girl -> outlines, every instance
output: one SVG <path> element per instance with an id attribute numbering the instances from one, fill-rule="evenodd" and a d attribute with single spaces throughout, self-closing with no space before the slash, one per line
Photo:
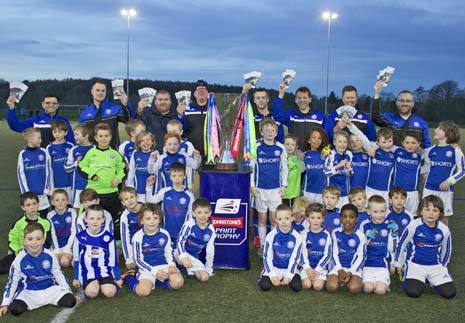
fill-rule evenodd
<path id="1" fill-rule="evenodd" d="M 63 189 L 56 189 L 51 196 L 51 202 L 55 209 L 48 213 L 47 218 L 51 224 L 52 249 L 59 262 L 62 267 L 68 267 L 71 265 L 72 257 L 72 247 L 74 242 L 76 231 L 76 217 L 77 217 L 75 209 L 68 206 L 69 201 L 67 192 Z"/>
<path id="2" fill-rule="evenodd" d="M 309 136 L 307 141 L 311 148 L 304 155 L 302 171 L 306 170 L 306 174 L 304 178 L 303 192 L 303 196 L 308 198 L 311 203 L 322 203 L 323 201 L 322 192 L 325 185 L 325 176 L 323 172 L 325 157 L 322 149 L 328 145 L 328 138 L 325 131 L 319 128 L 309 131 Z"/>
<path id="3" fill-rule="evenodd" d="M 136 150 L 133 153 L 130 158 L 128 175 L 126 182 L 126 186 L 135 188 L 137 192 L 138 201 L 144 204 L 145 200 L 146 182 L 149 176 L 148 167 L 149 160 L 152 154 L 156 155 L 157 153 L 153 151 L 156 145 L 154 135 L 147 131 L 143 131 L 136 136 L 135 143 Z"/>

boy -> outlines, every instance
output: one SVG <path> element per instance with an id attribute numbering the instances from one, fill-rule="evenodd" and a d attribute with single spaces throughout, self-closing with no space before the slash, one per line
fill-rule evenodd
<path id="1" fill-rule="evenodd" d="M 379 295 L 383 295 L 387 293 L 390 283 L 390 260 L 392 257 L 394 245 L 393 236 L 397 237 L 397 225 L 389 223 L 386 218 L 387 212 L 387 204 L 383 197 L 374 194 L 368 201 L 368 210 L 370 218 L 362 222 L 360 229 L 365 235 L 367 239 L 367 254 L 362 274 L 363 290 L 366 293 L 375 293 Z"/>
<path id="2" fill-rule="evenodd" d="M 413 219 L 414 217 L 412 213 L 408 212 L 405 208 L 406 201 L 407 197 L 407 192 L 401 187 L 396 186 L 392 188 L 389 192 L 389 201 L 391 206 L 391 210 L 387 217 L 388 221 L 394 221 L 398 226 L 398 235 L 401 236 L 404 230 L 407 226 Z"/>
<path id="3" fill-rule="evenodd" d="M 70 308 L 75 306 L 76 301 L 62 272 L 58 261 L 50 251 L 44 248 L 44 238 L 45 232 L 43 227 L 38 223 L 31 223 L 26 225 L 23 232 L 24 238 L 24 248 L 18 255 L 12 265 L 10 272 L 10 277 L 5 290 L 0 310 L 0 316 L 5 315 L 7 311 L 16 316 L 21 314 L 27 310 L 32 310 L 49 304 L 62 306 Z M 21 290 L 21 285 L 25 288 Z"/>
<path id="4" fill-rule="evenodd" d="M 293 291 L 297 292 L 302 289 L 302 282 L 300 277 L 297 273 L 297 267 L 301 259 L 302 247 L 302 237 L 298 232 L 292 229 L 292 211 L 287 205 L 281 204 L 276 210 L 276 221 L 277 227 L 270 231 L 266 238 L 263 259 L 264 267 L 261 273 L 258 283 L 259 287 L 264 291 L 268 291 L 274 286 L 284 286 L 288 285 Z"/>
<path id="5" fill-rule="evenodd" d="M 208 222 L 212 212 L 210 202 L 204 198 L 198 198 L 192 205 L 193 218 L 185 222 L 182 228 L 177 241 L 176 248 L 174 253 L 177 264 L 184 266 L 187 270 L 188 275 L 194 275 L 201 282 L 207 282 L 213 273 L 213 265 L 215 249 L 214 244 L 216 235 L 214 227 Z M 199 260 L 199 255 L 205 248 L 205 264 Z"/>
<path id="6" fill-rule="evenodd" d="M 349 194 L 349 198 L 350 204 L 352 204 L 357 207 L 358 213 L 358 219 L 356 224 L 356 228 L 359 229 L 361 223 L 366 220 L 368 219 L 368 214 L 366 206 L 367 202 L 367 197 L 364 189 L 359 187 L 355 187 L 350 190 Z"/>
<path id="7" fill-rule="evenodd" d="M 285 147 L 280 143 L 275 141 L 277 133 L 277 125 L 271 118 L 266 118 L 260 122 L 260 129 L 263 139 L 257 142 L 257 159 L 251 158 L 250 166 L 252 167 L 251 184 L 251 192 L 255 199 L 255 209 L 257 210 L 259 219 L 258 228 L 258 232 L 261 246 L 259 251 L 259 255 L 263 254 L 263 248 L 265 243 L 267 215 L 269 210 L 271 225 L 275 225 L 274 218 L 276 209 L 282 202 L 281 198 L 284 193 L 287 186 L 288 171 L 287 164 L 287 155 Z"/>
<path id="8" fill-rule="evenodd" d="M 322 204 L 318 203 L 311 203 L 306 210 L 306 220 L 308 224 L 308 228 L 301 233 L 303 240 L 302 257 L 304 261 L 300 274 L 302 281 L 302 287 L 306 289 L 322 290 L 326 281 L 327 271 L 332 259 L 332 245 L 331 234 L 322 227 L 326 214 L 326 212 Z"/>
<path id="9" fill-rule="evenodd" d="M 162 202 L 163 214 L 164 214 L 163 223 L 163 228 L 169 233 L 171 240 L 175 243 L 178 237 L 182 227 L 185 222 L 191 219 L 192 205 L 194 201 L 194 197 L 192 193 L 184 187 L 184 183 L 186 176 L 186 167 L 182 164 L 178 162 L 174 162 L 170 168 L 170 178 L 172 183 L 172 187 L 166 187 L 161 190 L 155 195 L 152 196 L 148 188 L 154 184 L 149 180 L 147 183 L 147 194 L 146 201 L 155 204 Z"/>
<path id="10" fill-rule="evenodd" d="M 306 210 L 310 204 L 309 200 L 305 197 L 300 197 L 296 198 L 293 205 L 291 209 L 292 211 L 292 228 L 298 232 L 299 233 L 303 232 L 304 230 L 308 228 L 308 222 L 304 220 L 306 217 L 306 213 L 305 215 Z"/>
<path id="11" fill-rule="evenodd" d="M 142 205 L 138 203 L 137 197 L 137 193 L 135 189 L 131 187 L 125 187 L 121 189 L 120 195 L 121 202 L 126 209 L 123 212 L 120 219 L 120 229 L 121 243 L 123 254 L 124 255 L 126 268 L 130 270 L 136 268 L 136 265 L 134 261 L 133 248 L 132 240 L 135 233 L 139 231 L 141 227 L 138 220 L 138 213 L 142 206 Z"/>
<path id="12" fill-rule="evenodd" d="M 63 120 L 55 120 L 51 122 L 52 134 L 55 140 L 48 145 L 46 149 L 51 159 L 50 161 L 51 165 L 51 193 L 55 189 L 64 189 L 70 197 L 71 194 L 71 175 L 65 170 L 65 166 L 69 152 L 73 148 L 73 144 L 64 140 L 68 132 L 68 126 Z"/>
<path id="13" fill-rule="evenodd" d="M 324 204 L 326 211 L 326 216 L 323 225 L 323 227 L 331 233 L 335 228 L 339 228 L 341 226 L 339 210 L 336 206 L 338 204 L 340 195 L 340 188 L 333 186 L 326 186 L 323 190 L 323 198 Z"/>
<path id="14" fill-rule="evenodd" d="M 76 146 L 72 147 L 68 155 L 66 163 L 64 167 L 67 172 L 72 172 L 71 188 L 72 192 L 71 199 L 72 206 L 78 211 L 80 207 L 80 201 L 79 197 L 82 190 L 84 190 L 87 185 L 87 179 L 82 176 L 78 171 L 77 166 L 79 162 L 82 158 L 93 146 L 89 141 L 89 137 L 91 132 L 91 128 L 86 124 L 82 124 L 74 126 L 74 134 Z"/>
<path id="15" fill-rule="evenodd" d="M 297 154 L 297 137 L 290 134 L 286 134 L 284 141 L 284 145 L 288 158 L 287 162 L 288 168 L 288 185 L 284 193 L 282 203 L 287 205 L 292 208 L 295 199 L 300 196 L 301 192 L 301 175 L 302 161 Z"/>
<path id="16" fill-rule="evenodd" d="M 357 208 L 351 204 L 346 204 L 341 209 L 341 219 L 342 227 L 336 229 L 332 232 L 333 252 L 333 258 L 334 266 L 328 274 L 326 287 L 328 292 L 332 293 L 337 291 L 342 284 L 346 284 L 351 294 L 356 294 L 361 291 L 362 283 L 361 279 L 362 275 L 362 270 L 366 255 L 366 239 L 364 235 L 360 230 L 356 230 L 355 227 L 357 220 Z"/>
<path id="17" fill-rule="evenodd" d="M 77 217 L 76 224 L 76 229 L 77 233 L 86 230 L 88 224 L 85 216 L 88 208 L 93 205 L 99 205 L 100 201 L 99 196 L 95 190 L 91 189 L 86 189 L 81 192 L 80 197 L 80 201 L 83 206 L 83 212 Z M 104 214 L 105 220 L 101 228 L 108 231 L 113 234 L 114 230 L 114 224 L 111 215 L 108 211 L 104 210 Z"/>
<path id="18" fill-rule="evenodd" d="M 464 156 L 460 148 L 456 147 L 460 139 L 460 130 L 453 122 L 447 121 L 439 123 L 438 127 L 434 131 L 434 137 L 439 143 L 425 150 L 424 158 L 424 167 L 421 172 L 427 174 L 423 193 L 423 197 L 430 195 L 435 195 L 440 197 L 444 203 L 444 216 L 441 221 L 447 225 L 449 217 L 453 215 L 453 188 L 455 184 L 465 176 L 464 165 Z"/>
<path id="19" fill-rule="evenodd" d="M 421 217 L 412 221 L 406 228 L 399 241 L 399 245 L 396 250 L 395 259 L 395 266 L 404 272 L 404 279 L 403 288 L 408 296 L 416 298 L 421 296 L 426 280 L 440 296 L 448 299 L 453 298 L 456 294 L 456 289 L 453 280 L 446 267 L 451 255 L 451 236 L 450 231 L 447 226 L 440 222 L 440 218 L 444 216 L 444 203 L 438 196 L 430 195 L 422 199 L 418 209 L 418 212 Z M 406 252 L 407 246 L 410 244 L 414 245 L 415 252 Z"/>
<path id="20" fill-rule="evenodd" d="M 140 120 L 129 120 L 125 126 L 125 130 L 128 135 L 131 139 L 119 144 L 118 151 L 122 157 L 123 156 L 127 167 L 128 167 L 131 155 L 135 149 L 135 140 L 138 134 L 145 130 L 145 124 Z"/>
<path id="21" fill-rule="evenodd" d="M 355 175 L 350 177 L 350 188 L 360 188 L 365 189 L 368 176 L 369 164 L 369 158 L 368 154 L 363 151 L 363 146 L 359 138 L 353 134 L 350 134 L 349 148 L 353 156 L 351 166 Z"/>
<path id="22" fill-rule="evenodd" d="M 92 205 L 87 210 L 85 215 L 88 228 L 84 231 L 79 232 L 76 236 L 76 240 L 73 247 L 74 273 L 73 286 L 76 288 L 83 287 L 86 298 L 93 298 L 97 297 L 100 290 L 105 297 L 113 297 L 117 294 L 118 288 L 121 288 L 123 283 L 120 277 L 115 240 L 113 235 L 106 230 L 102 230 L 102 226 L 105 221 L 104 212 L 103 208 L 98 205 Z"/>
<path id="23" fill-rule="evenodd" d="M 37 223 L 41 224 L 45 232 L 43 237 L 47 236 L 46 243 L 46 247 L 50 247 L 50 239 L 49 235 L 50 227 L 50 222 L 46 219 L 39 217 L 38 211 L 39 203 L 39 198 L 34 192 L 26 192 L 20 195 L 19 201 L 21 208 L 24 212 L 24 216 L 20 217 L 12 226 L 8 234 L 9 247 L 9 251 L 7 256 L 0 260 L 0 274 L 9 273 L 10 267 L 16 256 L 20 252 L 24 245 L 24 229 L 28 223 Z"/>
<path id="24" fill-rule="evenodd" d="M 112 136 L 110 128 L 106 123 L 98 123 L 94 129 L 94 138 L 98 145 L 90 149 L 79 163 L 78 168 L 81 175 L 88 179 L 87 188 L 92 188 L 98 193 L 101 205 L 104 209 L 109 211 L 115 224 L 118 225 L 121 208 L 118 193 L 118 187 L 125 175 L 124 171 L 125 165 L 122 156 L 115 150 L 110 147 Z M 119 238 L 119 230 L 116 231 L 117 238 Z"/>
<path id="25" fill-rule="evenodd" d="M 50 157 L 47 151 L 40 147 L 41 143 L 41 134 L 39 128 L 28 128 L 23 132 L 23 136 L 26 142 L 26 145 L 24 149 L 20 151 L 18 159 L 17 174 L 21 193 L 30 192 L 34 192 L 39 197 L 39 209 L 41 217 L 45 218 L 49 205 L 48 195 L 50 192 L 51 181 L 50 174 L 51 170 Z"/>
<path id="26" fill-rule="evenodd" d="M 138 217 L 143 228 L 134 235 L 133 242 L 133 250 L 135 261 L 139 269 L 137 274 L 137 278 L 133 276 L 133 271 L 122 275 L 124 281 L 137 296 L 148 296 L 157 285 L 161 285 L 168 290 L 175 290 L 181 288 L 184 282 L 183 278 L 176 267 L 173 257 L 170 237 L 168 232 L 160 227 L 163 216 L 160 206 L 151 203 L 147 203 L 139 210 Z"/>

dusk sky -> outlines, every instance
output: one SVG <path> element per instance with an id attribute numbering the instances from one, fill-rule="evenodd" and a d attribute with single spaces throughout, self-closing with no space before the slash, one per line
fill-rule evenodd
<path id="1" fill-rule="evenodd" d="M 298 73 L 290 89 L 293 93 L 298 86 L 308 85 L 317 96 L 324 96 L 326 87 L 327 23 L 321 19 L 321 13 L 326 9 L 338 12 L 339 18 L 331 23 L 331 37 L 330 89 L 338 94 L 344 85 L 353 84 L 363 93 L 371 94 L 378 71 L 388 65 L 397 68 L 386 91 L 413 90 L 422 84 L 426 89 L 445 80 L 456 80 L 461 88 L 465 88 L 465 7 L 460 0 L 432 1 L 369 1 L 237 0 L 229 1 L 207 0 L 144 1 L 96 0 L 62 1 L 1 0 L 2 5 L 0 78 L 13 81 L 58 78 L 90 78 L 96 76 L 108 78 L 126 78 L 126 64 L 127 18 L 120 15 L 120 8 L 134 7 L 139 14 L 131 20 L 131 53 L 130 78 L 175 81 L 195 81 L 201 77 L 211 83 L 242 85 L 244 73 L 256 70 L 264 73 L 258 85 L 276 88 L 281 79 L 281 73 L 289 67 Z"/>

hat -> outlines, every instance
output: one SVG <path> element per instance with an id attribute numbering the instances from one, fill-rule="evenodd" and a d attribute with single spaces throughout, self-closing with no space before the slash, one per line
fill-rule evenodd
<path id="1" fill-rule="evenodd" d="M 198 87 L 206 87 L 207 91 L 209 91 L 208 84 L 206 81 L 202 80 L 198 80 L 195 85 L 193 89 L 194 92 L 197 88 Z"/>

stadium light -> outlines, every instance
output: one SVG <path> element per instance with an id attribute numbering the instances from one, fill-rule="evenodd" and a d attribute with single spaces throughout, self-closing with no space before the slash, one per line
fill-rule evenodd
<path id="1" fill-rule="evenodd" d="M 120 13 L 124 16 L 127 16 L 127 64 L 126 93 L 129 101 L 129 63 L 130 43 L 130 18 L 136 16 L 137 12 L 136 10 L 131 8 L 127 9 L 123 8 Z"/>
<path id="2" fill-rule="evenodd" d="M 338 18 L 338 14 L 333 12 L 325 11 L 327 12 L 323 12 L 322 17 L 323 19 L 328 21 L 327 45 L 327 64 L 326 83 L 326 87 L 325 108 L 325 116 L 327 113 L 328 98 L 329 92 L 329 72 L 330 52 L 330 38 L 331 24 L 331 20 L 334 20 Z"/>

